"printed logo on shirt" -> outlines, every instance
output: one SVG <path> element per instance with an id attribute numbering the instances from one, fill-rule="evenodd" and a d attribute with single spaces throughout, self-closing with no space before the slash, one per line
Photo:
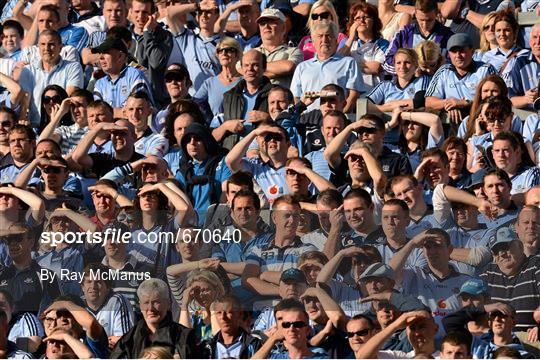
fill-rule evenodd
<path id="1" fill-rule="evenodd" d="M 122 86 L 120 91 L 123 96 L 128 96 L 129 94 L 129 90 L 127 86 L 128 85 L 122 85 Z"/>
<path id="2" fill-rule="evenodd" d="M 7 286 L 8 284 L 7 280 L 3 280 L 0 282 L 0 286 Z"/>
<path id="3" fill-rule="evenodd" d="M 25 284 L 33 284 L 34 282 L 32 278 L 26 278 L 24 281 Z"/>

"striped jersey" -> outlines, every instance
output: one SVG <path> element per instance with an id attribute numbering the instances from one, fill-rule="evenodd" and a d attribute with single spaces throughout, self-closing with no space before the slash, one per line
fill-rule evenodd
<path id="1" fill-rule="evenodd" d="M 103 327 L 108 337 L 109 336 L 122 336 L 130 330 L 132 329 L 135 323 L 135 319 L 133 309 L 128 300 L 122 294 L 112 294 L 97 311 L 94 311 L 88 307 L 86 308 L 97 320 Z"/>

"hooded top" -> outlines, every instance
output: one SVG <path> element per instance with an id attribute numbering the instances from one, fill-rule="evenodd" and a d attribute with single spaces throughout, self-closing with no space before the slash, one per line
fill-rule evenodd
<path id="1" fill-rule="evenodd" d="M 183 136 L 181 140 L 181 146 L 183 153 L 190 157 L 186 149 L 189 135 L 196 135 L 201 138 L 209 157 L 213 157 L 222 153 L 222 149 L 218 143 L 214 138 L 210 132 L 204 125 L 197 123 L 192 123 L 186 128 Z"/>

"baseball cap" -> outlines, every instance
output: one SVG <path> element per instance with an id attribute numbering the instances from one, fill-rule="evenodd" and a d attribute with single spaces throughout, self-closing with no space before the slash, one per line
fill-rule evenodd
<path id="1" fill-rule="evenodd" d="M 287 281 L 292 281 L 300 283 L 307 283 L 304 273 L 300 270 L 295 268 L 291 268 L 282 272 L 280 279 L 280 281 L 286 282 Z"/>
<path id="2" fill-rule="evenodd" d="M 467 189 L 473 189 L 481 185 L 483 185 L 484 179 L 485 173 L 486 175 L 486 170 L 482 168 L 471 175 L 471 182 L 468 186 Z"/>
<path id="3" fill-rule="evenodd" d="M 27 225 L 19 223 L 14 223 L 9 226 L 10 227 L 0 229 L 0 239 L 6 237 L 21 235 L 26 233 L 30 231 L 29 227 Z"/>
<path id="4" fill-rule="evenodd" d="M 280 10 L 273 8 L 266 8 L 257 19 L 258 24 L 261 19 L 266 18 L 277 19 L 281 21 L 281 22 L 285 22 L 286 21 L 285 16 Z"/>
<path id="5" fill-rule="evenodd" d="M 124 42 L 120 39 L 113 37 L 109 37 L 105 39 L 105 41 L 98 46 L 91 49 L 91 52 L 94 54 L 102 53 L 106 53 L 111 50 L 115 49 L 128 55 L 128 51 L 126 46 Z"/>
<path id="6" fill-rule="evenodd" d="M 385 264 L 379 262 L 369 265 L 360 276 L 359 280 L 365 280 L 368 278 L 376 277 L 380 277 L 392 279 L 394 278 L 394 270 L 389 266 Z"/>
<path id="7" fill-rule="evenodd" d="M 464 48 L 464 47 L 468 47 L 473 48 L 473 43 L 471 38 L 468 34 L 464 33 L 456 33 L 449 38 L 446 48 L 450 50 L 455 47 Z"/>
<path id="8" fill-rule="evenodd" d="M 461 294 L 465 293 L 476 296 L 477 296 L 489 293 L 488 292 L 487 284 L 482 280 L 478 279 L 471 279 L 467 281 L 461 286 L 459 294 L 461 295 Z"/>
<path id="9" fill-rule="evenodd" d="M 508 243 L 518 239 L 518 237 L 514 230 L 509 227 L 502 227 L 497 230 L 497 231 L 494 238 L 490 243 L 490 249 L 493 251 L 495 247 L 499 245 L 499 244 Z"/>

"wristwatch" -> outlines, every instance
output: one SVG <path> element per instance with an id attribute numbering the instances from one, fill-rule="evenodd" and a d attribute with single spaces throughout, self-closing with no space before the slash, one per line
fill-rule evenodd
<path id="1" fill-rule="evenodd" d="M 470 8 L 468 7 L 466 7 L 462 9 L 460 13 L 460 18 L 464 20 L 465 20 L 470 10 Z"/>

